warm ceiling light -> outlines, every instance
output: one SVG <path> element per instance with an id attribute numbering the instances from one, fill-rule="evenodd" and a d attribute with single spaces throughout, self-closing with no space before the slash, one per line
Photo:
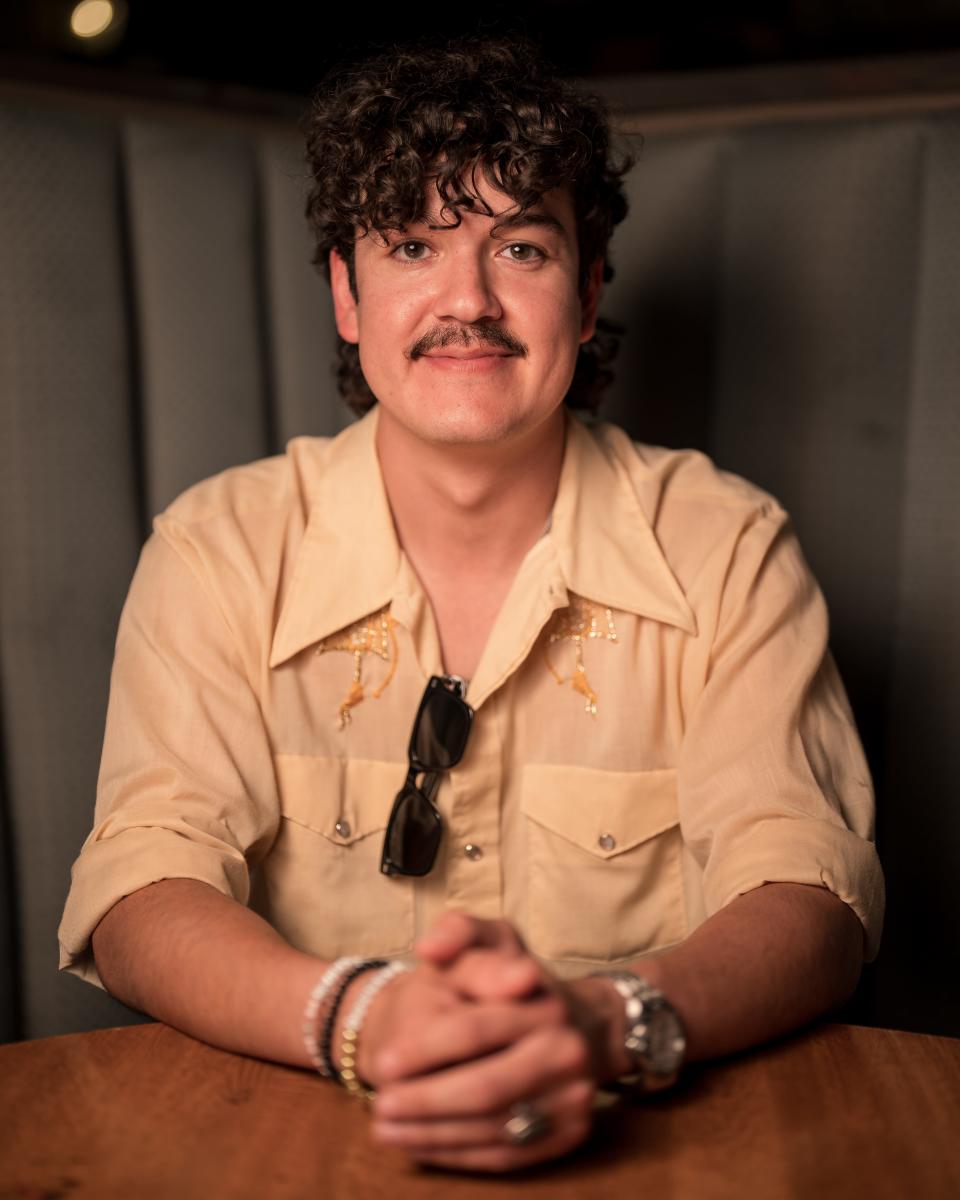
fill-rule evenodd
<path id="1" fill-rule="evenodd" d="M 111 0 L 82 0 L 73 9 L 70 20 L 71 31 L 77 37 L 85 39 L 96 38 L 110 28 L 114 18 L 114 7 Z"/>

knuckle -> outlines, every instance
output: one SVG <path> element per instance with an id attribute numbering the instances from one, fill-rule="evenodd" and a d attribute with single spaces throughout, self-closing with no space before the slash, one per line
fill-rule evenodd
<path id="1" fill-rule="evenodd" d="M 455 963 L 449 970 L 448 980 L 456 988 L 472 994 L 482 987 L 488 975 L 485 965 L 488 960 L 485 952 L 479 950 L 471 949 L 463 952 Z"/>
<path id="2" fill-rule="evenodd" d="M 528 953 L 522 938 L 508 920 L 499 917 L 490 921 L 490 927 L 498 947 L 512 955 L 519 955 Z"/>
<path id="3" fill-rule="evenodd" d="M 585 1042 L 581 1035 L 571 1029 L 567 1029 L 562 1032 L 557 1054 L 557 1063 L 562 1070 L 578 1075 L 587 1074 L 589 1067 L 589 1053 Z"/>
<path id="4" fill-rule="evenodd" d="M 461 957 L 462 972 L 475 974 L 482 978 L 488 973 L 493 957 L 492 953 L 488 948 L 477 947 L 465 951 Z"/>
<path id="5" fill-rule="evenodd" d="M 457 1019 L 462 1023 L 461 1029 L 464 1036 L 472 1043 L 485 1040 L 490 1026 L 490 1014 L 480 1007 L 467 1008 Z"/>
<path id="6" fill-rule="evenodd" d="M 559 996 L 551 994 L 542 1001 L 543 1015 L 543 1022 L 548 1025 L 558 1027 L 565 1025 L 567 1021 L 567 1008 Z"/>
<path id="7" fill-rule="evenodd" d="M 502 1100 L 499 1089 L 493 1081 L 483 1080 L 475 1083 L 473 1098 L 477 1110 L 483 1113 L 497 1112 L 502 1107 Z"/>
<path id="8" fill-rule="evenodd" d="M 561 1044 L 558 1044 L 558 1039 L 563 1037 L 563 1032 L 552 1028 L 546 1028 L 537 1026 L 530 1036 L 528 1043 L 531 1057 L 540 1063 L 559 1063 L 559 1056 Z"/>
<path id="9" fill-rule="evenodd" d="M 572 1084 L 568 1093 L 568 1098 L 574 1112 L 587 1113 L 592 1110 L 596 1089 L 592 1081 L 585 1079 L 581 1079 Z"/>
<path id="10" fill-rule="evenodd" d="M 402 1061 L 399 1055 L 391 1048 L 377 1052 L 372 1059 L 367 1059 L 361 1050 L 359 1061 L 360 1071 L 370 1084 L 378 1087 L 385 1082 L 398 1077 L 402 1074 Z"/>
<path id="11" fill-rule="evenodd" d="M 476 919 L 466 913 L 456 910 L 451 910 L 442 915 L 438 924 L 442 922 L 447 932 L 456 933 L 472 934 L 478 925 Z"/>
<path id="12" fill-rule="evenodd" d="M 511 956 L 508 959 L 510 973 L 515 985 L 523 989 L 529 994 L 533 995 L 545 990 L 546 981 L 543 970 L 535 961 L 524 955 Z"/>

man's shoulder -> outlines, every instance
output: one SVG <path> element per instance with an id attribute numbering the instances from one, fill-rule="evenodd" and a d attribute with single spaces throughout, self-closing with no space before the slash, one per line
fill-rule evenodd
<path id="1" fill-rule="evenodd" d="M 290 441 L 283 453 L 226 469 L 189 487 L 155 518 L 155 525 L 161 529 L 175 528 L 201 536 L 207 530 L 229 527 L 239 528 L 266 520 L 284 520 L 291 511 L 309 512 L 332 438 L 298 437 Z"/>
<path id="2" fill-rule="evenodd" d="M 606 454 L 614 458 L 627 472 L 650 517 L 656 512 L 662 516 L 664 507 L 701 511 L 733 510 L 728 514 L 783 516 L 783 510 L 777 498 L 759 486 L 741 476 L 721 468 L 704 452 L 692 448 L 676 449 L 635 441 L 619 426 L 603 423 L 595 426 L 594 433 Z"/>
<path id="3" fill-rule="evenodd" d="M 720 467 L 704 452 L 692 449 L 673 449 L 634 441 L 620 428 L 608 425 L 598 427 L 594 433 L 607 459 L 615 462 L 638 502 L 644 524 L 651 530 L 666 564 L 704 629 L 736 562 L 746 574 L 760 569 L 772 546 L 796 548 L 789 516 L 775 497 L 761 487 Z M 636 506 L 624 503 L 622 520 L 630 521 L 631 512 L 641 521 Z M 796 578 L 796 570 L 790 565 L 786 572 Z M 787 555 L 793 563 L 794 549 Z"/>

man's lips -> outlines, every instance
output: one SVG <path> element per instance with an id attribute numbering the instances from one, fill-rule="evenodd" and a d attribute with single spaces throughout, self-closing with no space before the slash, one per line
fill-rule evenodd
<path id="1" fill-rule="evenodd" d="M 461 361 L 470 361 L 482 358 L 497 357 L 495 358 L 513 357 L 512 352 L 491 348 L 479 349 L 467 352 L 461 351 L 456 351 L 450 348 L 444 350 L 429 352 L 421 356 L 428 358 L 436 358 L 453 359 Z"/>
<path id="2" fill-rule="evenodd" d="M 428 369 L 454 374 L 459 376 L 476 375 L 499 371 L 503 366 L 517 356 L 512 352 L 490 347 L 467 351 L 450 347 L 441 350 L 427 352 L 421 356 L 422 361 L 428 364 Z"/>

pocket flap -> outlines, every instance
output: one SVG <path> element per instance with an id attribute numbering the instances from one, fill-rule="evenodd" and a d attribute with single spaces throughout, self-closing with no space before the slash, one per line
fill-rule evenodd
<path id="1" fill-rule="evenodd" d="M 554 764 L 528 764 L 524 768 L 522 790 L 522 809 L 529 818 L 597 857 L 609 859 L 677 825 L 679 821 L 675 768 L 640 772 L 619 772 Z"/>
<path id="2" fill-rule="evenodd" d="M 274 756 L 282 816 L 324 836 L 339 845 L 348 845 L 371 834 L 385 830 L 393 802 L 406 776 L 406 764 L 373 760 L 349 760 L 287 754 Z"/>

